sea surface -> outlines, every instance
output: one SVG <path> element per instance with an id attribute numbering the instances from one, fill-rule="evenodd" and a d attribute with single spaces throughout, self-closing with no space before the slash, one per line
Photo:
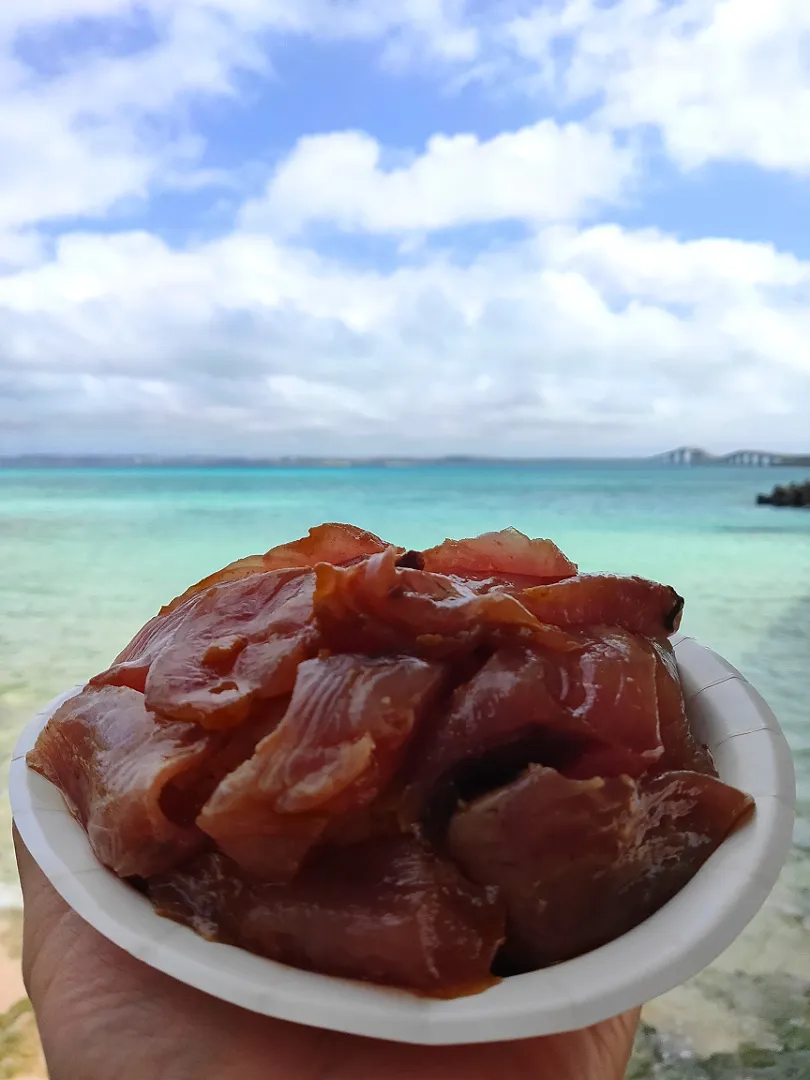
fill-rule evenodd
<path id="1" fill-rule="evenodd" d="M 510 525 L 534 536 L 550 536 L 584 569 L 645 575 L 674 585 L 687 599 L 683 629 L 726 656 L 760 689 L 781 720 L 795 755 L 800 790 L 794 854 L 768 906 L 739 942 L 701 977 L 649 1007 L 633 1075 L 702 1080 L 810 1077 L 810 511 L 755 506 L 755 495 L 777 483 L 805 479 L 802 470 L 564 463 L 325 469 L 0 469 L 0 748 L 6 760 L 23 721 L 53 695 L 103 668 L 155 610 L 187 585 L 235 559 L 304 534 L 311 525 L 329 520 L 353 522 L 407 547 L 419 547 Z M 5 814 L 0 843 L 0 899 L 11 905 L 18 901 Z"/>

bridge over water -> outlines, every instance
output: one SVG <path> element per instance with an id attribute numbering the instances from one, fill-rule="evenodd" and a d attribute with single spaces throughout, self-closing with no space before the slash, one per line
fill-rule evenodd
<path id="1" fill-rule="evenodd" d="M 709 465 L 725 465 L 754 467 L 799 466 L 810 465 L 810 455 L 789 455 L 757 450 L 740 450 L 724 455 L 713 455 L 700 448 L 694 447 L 680 447 L 659 456 L 655 459 L 666 464 L 684 466 Z"/>

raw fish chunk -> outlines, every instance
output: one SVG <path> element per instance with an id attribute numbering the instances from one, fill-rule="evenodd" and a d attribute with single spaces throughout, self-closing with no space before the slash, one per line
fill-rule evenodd
<path id="1" fill-rule="evenodd" d="M 63 705 L 49 721 L 28 757 L 29 765 L 58 786 L 75 816 L 85 829 L 92 847 L 100 861 L 121 876 L 148 876 L 169 869 L 203 845 L 206 837 L 195 827 L 178 824 L 167 816 L 162 797 L 168 786 L 181 775 L 201 771 L 216 750 L 215 739 L 193 724 L 161 722 L 145 710 L 143 695 L 126 687 L 87 689 Z"/>
<path id="2" fill-rule="evenodd" d="M 497 785 L 500 776 L 510 779 L 530 762 L 554 767 L 569 776 L 585 779 L 599 775 L 640 775 L 656 763 L 663 754 L 656 693 L 656 658 L 648 643 L 620 629 L 600 629 L 582 636 L 581 651 L 561 654 L 522 646 L 505 646 L 494 653 L 472 677 L 458 686 L 446 708 L 416 737 L 406 772 L 405 815 L 419 814 L 432 801 L 472 796 Z"/>
<path id="3" fill-rule="evenodd" d="M 569 779 L 550 769 L 533 766 L 518 780 L 459 810 L 450 823 L 446 846 L 451 857 L 472 880 L 497 887 L 508 909 L 508 941 L 504 957 L 510 971 L 527 971 L 569 959 L 611 941 L 649 917 L 685 885 L 732 830 L 751 812 L 754 800 L 710 776 L 681 772 L 635 781 L 625 777 L 579 781 Z"/>
<path id="4" fill-rule="evenodd" d="M 259 743 L 277 728 L 288 707 L 290 699 L 288 695 L 258 703 L 244 722 L 238 726 L 210 733 L 213 751 L 197 769 L 176 775 L 164 790 L 161 801 L 164 808 L 173 821 L 193 826 L 204 806 L 223 779 L 251 757 Z"/>
<path id="5" fill-rule="evenodd" d="M 272 881 L 289 881 L 332 818 L 372 803 L 392 777 L 403 756 L 405 746 L 419 720 L 435 698 L 444 675 L 444 666 L 410 657 L 374 658 L 337 655 L 302 662 L 288 710 L 277 729 L 258 745 L 253 756 L 223 780 L 201 812 L 197 823 L 220 847 L 246 870 Z"/>
<path id="6" fill-rule="evenodd" d="M 112 667 L 92 680 L 94 685 L 126 685 L 145 691 L 146 707 L 172 719 L 195 721 L 212 730 L 242 723 L 256 700 L 289 694 L 295 681 L 298 663 L 316 652 L 316 635 L 311 623 L 314 576 L 310 570 L 291 569 L 264 573 L 226 583 L 192 597 L 183 605 L 153 619 Z"/>
<path id="7" fill-rule="evenodd" d="M 692 731 L 685 709 L 685 705 L 672 646 L 667 639 L 655 639 L 650 642 L 656 657 L 656 686 L 660 727 L 664 752 L 654 771 L 690 771 L 716 776 L 717 772 L 709 750 L 700 744 Z"/>
<path id="8" fill-rule="evenodd" d="M 556 581 L 576 574 L 577 568 L 551 540 L 531 538 L 511 528 L 498 532 L 487 533 L 475 538 L 456 540 L 447 539 L 442 544 L 422 552 L 423 569 L 434 573 L 474 578 L 498 577 L 509 580 Z"/>
<path id="9" fill-rule="evenodd" d="M 347 565 L 359 559 L 385 550 L 389 545 L 373 534 L 348 524 L 327 523 L 310 529 L 307 536 L 291 543 L 277 546 L 263 555 L 255 555 L 236 561 L 192 586 L 162 609 L 161 614 L 166 614 L 182 604 L 190 597 L 217 585 L 267 571 L 297 567 L 313 567 L 322 561 L 338 565 Z"/>
<path id="10" fill-rule="evenodd" d="M 672 588 L 638 577 L 623 577 L 607 574 L 584 574 L 554 583 L 527 588 L 519 594 L 520 601 L 543 622 L 561 626 L 618 626 L 632 633 L 654 637 L 675 632 L 680 624 L 684 601 Z"/>
<path id="11" fill-rule="evenodd" d="M 253 881 L 219 853 L 207 854 L 176 873 L 152 880 L 148 893 L 159 912 L 189 925 L 205 937 L 231 943 L 288 964 L 325 973 L 430 992 L 461 992 L 482 989 L 491 982 L 490 966 L 504 935 L 504 914 L 495 891 L 466 881 L 454 866 L 412 840 L 402 839 L 392 842 L 360 845 L 338 851 L 326 850 L 306 866 L 291 885 L 275 885 Z"/>
<path id="12" fill-rule="evenodd" d="M 581 652 L 569 655 L 561 661 L 564 673 L 560 703 L 573 716 L 588 725 L 596 740 L 580 760 L 564 770 L 568 775 L 583 779 L 598 775 L 639 775 L 655 764 L 663 754 L 656 689 L 656 658 L 647 641 L 620 628 L 597 627 L 584 633 L 585 646 Z"/>
<path id="13" fill-rule="evenodd" d="M 466 681 L 457 687 L 447 705 L 415 738 L 403 781 L 406 789 L 403 800 L 406 814 L 416 818 L 436 799 L 443 804 L 498 785 L 498 777 L 517 763 L 518 770 L 530 760 L 557 765 L 577 760 L 593 730 L 586 718 L 579 718 L 560 704 L 560 672 L 554 657 L 523 646 L 505 646 L 496 652 Z"/>
<path id="14" fill-rule="evenodd" d="M 314 598 L 315 619 L 325 641 L 333 648 L 373 654 L 408 652 L 429 657 L 447 657 L 471 651 L 484 641 L 504 637 L 530 641 L 554 649 L 568 650 L 580 647 L 576 639 L 558 627 L 544 626 L 513 596 L 505 592 L 476 593 L 466 582 L 397 564 L 396 550 L 390 549 L 345 569 L 322 564 L 316 570 L 317 580 Z"/>

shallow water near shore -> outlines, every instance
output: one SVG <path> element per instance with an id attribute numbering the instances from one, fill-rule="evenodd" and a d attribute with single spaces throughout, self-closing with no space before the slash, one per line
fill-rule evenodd
<path id="1" fill-rule="evenodd" d="M 730 659 L 757 686 L 777 713 L 795 753 L 800 807 L 792 859 L 767 906 L 743 937 L 701 977 L 649 1006 L 630 1076 L 698 1080 L 729 1080 L 741 1076 L 781 1080 L 810 1074 L 810 727 L 805 686 L 810 646 L 810 511 L 755 506 L 756 492 L 804 477 L 794 470 L 721 467 L 672 468 L 608 464 L 441 466 L 396 469 L 272 470 L 246 469 L 0 470 L 0 748 L 6 761 L 21 724 L 52 695 L 103 668 L 159 605 L 224 563 L 304 534 L 310 525 L 327 520 L 350 521 L 403 545 L 418 547 L 507 525 L 555 540 L 583 569 L 642 574 L 674 585 L 687 599 L 683 629 Z M 10 908 L 19 902 L 10 844 L 0 845 L 0 903 Z"/>

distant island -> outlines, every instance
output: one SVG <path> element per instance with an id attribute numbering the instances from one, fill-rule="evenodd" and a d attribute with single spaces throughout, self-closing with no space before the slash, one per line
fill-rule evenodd
<path id="1" fill-rule="evenodd" d="M 585 459 L 541 458 L 536 459 L 483 457 L 452 455 L 437 457 L 382 456 L 357 458 L 333 456 L 303 456 L 259 457 L 179 455 L 174 456 L 147 454 L 123 455 L 90 455 L 24 454 L 20 455 L 0 455 L 0 468 L 234 468 L 257 469 L 318 468 L 329 469 L 370 468 L 401 468 L 435 466 L 530 465 L 557 461 L 592 460 Z M 620 459 L 631 463 L 640 459 Z"/>
<path id="2" fill-rule="evenodd" d="M 85 455 L 25 454 L 21 455 L 0 455 L 0 468 L 31 469 L 109 468 L 114 469 L 143 468 L 300 469 L 340 469 L 363 468 L 398 469 L 413 467 L 474 467 L 506 465 L 519 467 L 553 463 L 608 462 L 612 461 L 632 464 L 646 459 L 628 458 L 615 459 L 561 458 L 507 458 L 454 455 L 439 457 L 408 457 L 386 456 L 355 458 L 331 456 L 327 457 L 299 456 L 268 457 L 204 456 L 195 455 L 173 456 L 143 454 L 131 455 Z"/>
<path id="3" fill-rule="evenodd" d="M 135 454 L 106 455 L 96 454 L 78 455 L 56 454 L 22 454 L 18 455 L 0 455 L 0 468 L 243 468 L 247 469 L 286 468 L 309 468 L 342 469 L 357 467 L 395 468 L 412 466 L 498 463 L 501 459 L 478 458 L 455 455 L 438 458 L 425 458 L 386 456 L 359 458 L 332 456 L 290 456 L 268 457 Z"/>
<path id="4" fill-rule="evenodd" d="M 550 457 L 538 458 L 518 458 L 453 455 L 434 457 L 385 456 L 358 458 L 339 456 L 289 456 L 271 457 L 135 454 L 37 454 L 0 455 L 0 468 L 32 468 L 46 469 L 69 468 L 182 468 L 267 469 L 310 468 L 333 469 L 362 468 L 389 468 L 506 465 L 519 467 L 554 463 L 565 464 L 646 464 L 670 466 L 740 465 L 754 467 L 791 466 L 810 466 L 810 455 L 793 455 L 757 450 L 742 450 L 723 455 L 714 455 L 700 448 L 681 447 L 651 457 L 591 458 Z"/>

